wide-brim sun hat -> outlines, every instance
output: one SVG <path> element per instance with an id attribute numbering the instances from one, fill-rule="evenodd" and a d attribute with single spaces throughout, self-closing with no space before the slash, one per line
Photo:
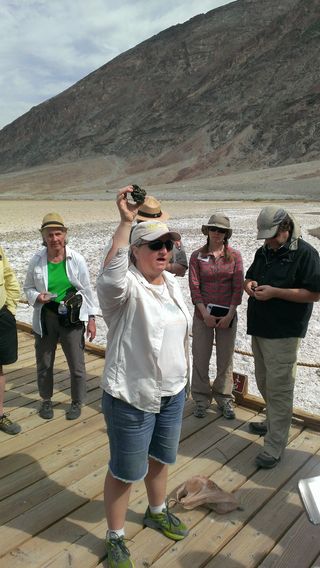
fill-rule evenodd
<path id="1" fill-rule="evenodd" d="M 227 238 L 228 239 L 231 237 L 232 233 L 232 229 L 230 225 L 230 219 L 223 213 L 216 213 L 212 215 L 211 216 L 207 224 L 203 224 L 202 227 L 202 233 L 206 236 L 208 235 L 210 226 L 211 227 L 215 227 L 225 229 Z"/>
<path id="2" fill-rule="evenodd" d="M 42 221 L 42 225 L 41 226 L 40 231 L 42 231 L 47 228 L 58 228 L 62 229 L 67 230 L 67 228 L 64 224 L 64 221 L 60 214 L 56 213 L 57 212 L 53 212 L 45 215 Z"/>
<path id="3" fill-rule="evenodd" d="M 161 202 L 156 199 L 155 197 L 147 195 L 145 198 L 144 203 L 139 206 L 138 215 L 137 213 L 136 220 L 139 221 L 147 221 L 153 219 L 161 221 L 165 221 L 169 218 L 169 214 L 161 210 Z"/>
<path id="4" fill-rule="evenodd" d="M 257 219 L 257 230 L 258 228 L 257 238 L 258 240 L 263 239 L 267 239 L 275 237 L 278 231 L 279 226 L 288 214 L 286 210 L 277 206 L 266 206 L 261 210 Z"/>
<path id="5" fill-rule="evenodd" d="M 170 240 L 175 241 L 181 240 L 181 236 L 178 232 L 170 231 L 167 225 L 161 221 L 156 221 L 147 221 L 139 223 L 133 227 L 130 237 L 130 244 L 135 245 L 141 241 L 150 242 L 158 239 L 166 235 Z"/>

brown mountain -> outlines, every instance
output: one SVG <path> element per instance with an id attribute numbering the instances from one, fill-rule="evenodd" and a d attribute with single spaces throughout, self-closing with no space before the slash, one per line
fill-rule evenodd
<path id="1" fill-rule="evenodd" d="M 35 107 L 0 131 L 0 172 L 10 172 L 38 166 L 81 161 L 93 165 L 98 162 L 110 180 L 124 174 L 150 171 L 149 184 L 158 179 L 167 183 L 184 179 L 309 161 L 320 158 L 320 4 L 317 0 L 239 0 L 233 3 L 193 18 L 185 24 L 171 27 L 119 56 L 57 96 Z"/>

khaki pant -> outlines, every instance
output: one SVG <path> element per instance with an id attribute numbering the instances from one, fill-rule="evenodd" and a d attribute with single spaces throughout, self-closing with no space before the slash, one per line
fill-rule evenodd
<path id="1" fill-rule="evenodd" d="M 296 368 L 297 354 L 300 342 L 300 338 L 289 338 L 271 339 L 252 336 L 252 350 L 254 355 L 255 375 L 258 388 L 266 403 L 267 425 L 268 430 L 264 440 L 264 449 L 271 455 L 276 458 L 280 457 L 286 446 L 292 417 L 294 385 L 296 374 Z"/>
<path id="2" fill-rule="evenodd" d="M 219 406 L 227 399 L 233 399 L 232 393 L 233 387 L 233 357 L 237 327 L 237 317 L 234 318 L 231 328 L 223 329 L 208 328 L 203 321 L 194 314 L 193 323 L 193 341 L 192 345 L 193 363 L 191 390 L 192 397 L 197 404 L 206 408 L 211 404 L 213 397 Z M 216 364 L 217 372 L 216 377 L 211 388 L 209 377 L 209 366 L 212 353 L 214 338 L 216 342 Z"/>

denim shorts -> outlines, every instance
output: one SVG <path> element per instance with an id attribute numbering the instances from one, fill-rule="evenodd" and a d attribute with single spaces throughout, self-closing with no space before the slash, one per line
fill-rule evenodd
<path id="1" fill-rule="evenodd" d="M 144 479 L 148 471 L 148 459 L 152 458 L 164 464 L 171 464 L 175 462 L 179 443 L 185 398 L 185 388 L 177 395 L 162 397 L 160 413 L 154 413 L 142 411 L 123 401 L 113 397 L 104 391 L 102 399 L 102 411 L 106 421 L 110 447 L 109 471 L 114 477 L 128 483 Z"/>

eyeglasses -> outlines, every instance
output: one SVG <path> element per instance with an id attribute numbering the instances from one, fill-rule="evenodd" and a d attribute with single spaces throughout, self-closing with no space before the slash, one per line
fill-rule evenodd
<path id="1" fill-rule="evenodd" d="M 160 241 L 162 240 L 156 240 L 149 243 L 142 243 L 138 246 L 147 245 L 150 250 L 155 251 L 160 251 L 164 246 L 168 252 L 172 250 L 174 244 L 172 240 Z"/>
<path id="2" fill-rule="evenodd" d="M 208 227 L 208 230 L 211 232 L 217 232 L 223 234 L 227 232 L 227 229 L 219 228 L 221 227 L 217 227 L 211 226 L 213 227 Z"/>

